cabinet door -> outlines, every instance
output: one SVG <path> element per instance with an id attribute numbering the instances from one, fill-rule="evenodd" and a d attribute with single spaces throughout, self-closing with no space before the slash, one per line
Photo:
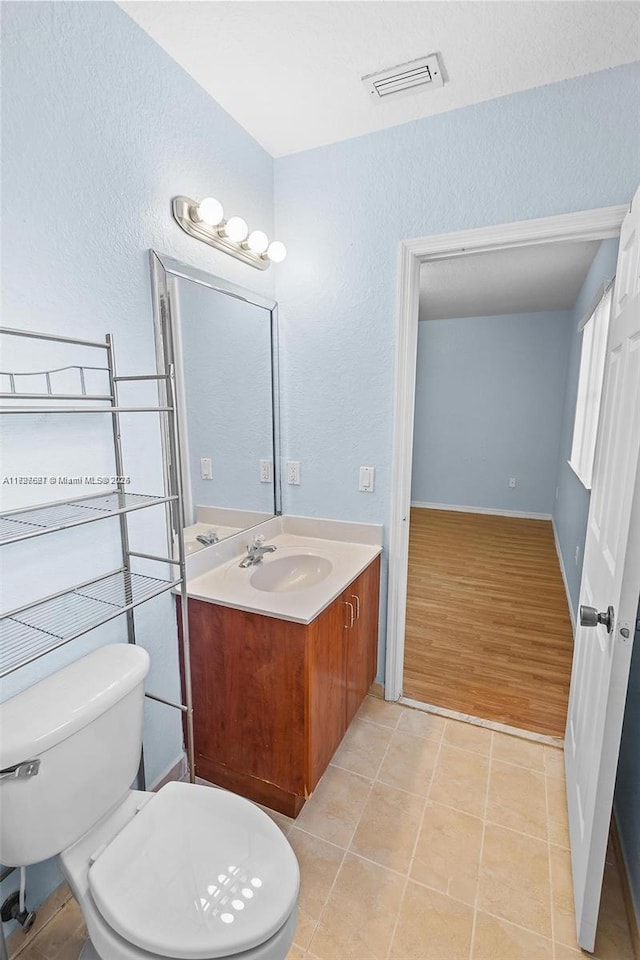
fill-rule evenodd
<path id="1" fill-rule="evenodd" d="M 304 687 L 306 626 L 257 615 L 196 600 L 189 600 L 189 617 L 197 768 L 207 761 L 266 783 L 271 783 L 293 794 L 302 794 L 304 787 Z"/>
<path id="2" fill-rule="evenodd" d="M 345 631 L 347 648 L 346 676 L 347 680 L 346 703 L 346 726 L 349 725 L 375 678 L 377 665 L 379 586 L 380 559 L 378 556 L 370 565 L 343 594 L 343 599 L 355 605 L 355 619 L 353 628 Z"/>
<path id="3" fill-rule="evenodd" d="M 346 635 L 351 632 L 345 625 L 349 624 L 349 618 L 343 597 L 338 597 L 317 619 L 312 626 L 308 640 L 308 764 L 307 787 L 309 791 L 314 789 L 346 731 Z"/>

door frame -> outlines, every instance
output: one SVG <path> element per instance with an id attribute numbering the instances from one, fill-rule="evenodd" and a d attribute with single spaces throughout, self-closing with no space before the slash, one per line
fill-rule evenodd
<path id="1" fill-rule="evenodd" d="M 393 447 L 385 674 L 385 700 L 397 700 L 402 696 L 408 567 L 409 527 L 417 357 L 420 267 L 423 262 L 551 242 L 584 241 L 619 237 L 621 224 L 628 208 L 626 204 L 531 220 L 515 222 L 400 241 L 399 256 L 393 435 Z"/>

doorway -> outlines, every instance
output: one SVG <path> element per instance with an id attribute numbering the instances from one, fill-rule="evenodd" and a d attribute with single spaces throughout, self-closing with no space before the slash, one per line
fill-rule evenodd
<path id="1" fill-rule="evenodd" d="M 590 493 L 569 465 L 582 335 L 579 326 L 594 297 L 615 273 L 618 240 L 610 239 L 535 245 L 424 263 L 421 267 L 403 696 L 410 700 L 543 735 L 564 736 L 574 638 L 569 611 L 575 603 L 563 581 L 564 568 L 573 586 L 580 578 Z M 571 516 L 573 530 L 556 529 L 556 520 Z"/>
<path id="2" fill-rule="evenodd" d="M 401 246 L 399 295 L 398 341 L 396 364 L 396 406 L 394 414 L 394 466 L 390 544 L 385 697 L 390 700 L 402 699 L 407 598 L 409 540 L 416 382 L 421 265 L 494 251 L 507 251 L 534 245 L 604 240 L 618 237 L 621 223 L 627 208 L 622 206 L 472 230 L 466 232 L 406 241 Z"/>

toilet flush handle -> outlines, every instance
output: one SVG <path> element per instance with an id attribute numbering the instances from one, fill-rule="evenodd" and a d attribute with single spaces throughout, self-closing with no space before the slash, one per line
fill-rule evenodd
<path id="1" fill-rule="evenodd" d="M 34 776 L 38 774 L 41 761 L 37 758 L 32 760 L 24 761 L 9 767 L 0 770 L 0 781 L 11 779 L 25 779 Z"/>

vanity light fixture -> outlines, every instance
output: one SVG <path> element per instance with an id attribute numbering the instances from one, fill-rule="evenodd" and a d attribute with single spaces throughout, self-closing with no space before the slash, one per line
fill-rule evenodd
<path id="1" fill-rule="evenodd" d="M 267 269 L 271 262 L 278 263 L 286 258 L 286 247 L 281 241 L 271 241 L 263 231 L 255 230 L 250 232 L 247 224 L 241 217 L 233 216 L 225 220 L 222 204 L 211 196 L 198 201 L 179 195 L 172 200 L 172 210 L 174 218 L 185 232 L 261 270 Z"/>

